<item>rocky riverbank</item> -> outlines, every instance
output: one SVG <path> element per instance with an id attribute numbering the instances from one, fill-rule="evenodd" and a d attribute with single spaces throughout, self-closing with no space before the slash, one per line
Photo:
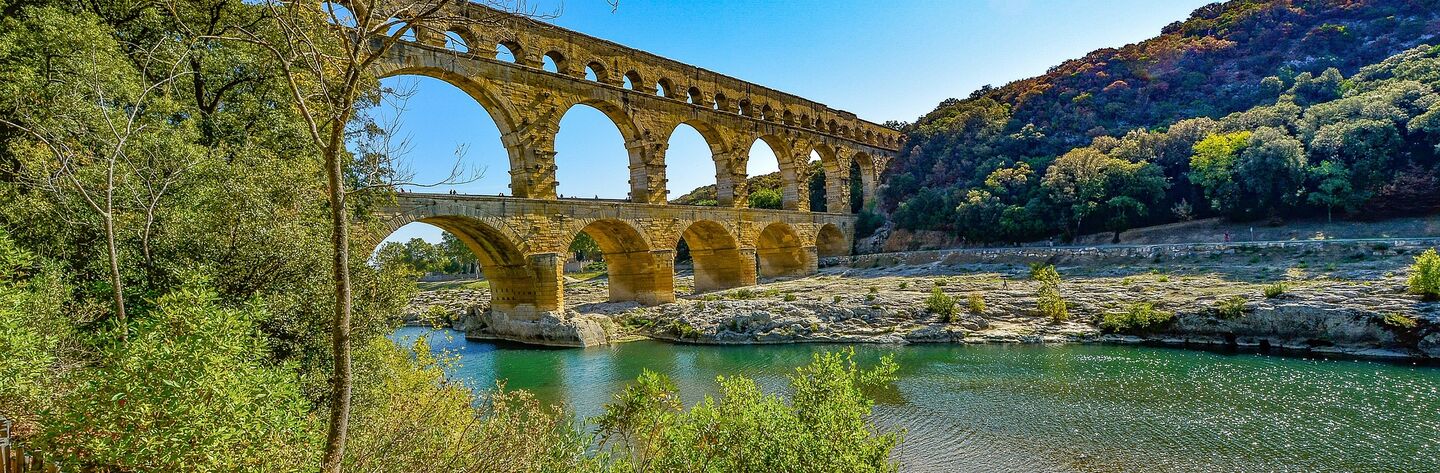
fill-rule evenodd
<path id="1" fill-rule="evenodd" d="M 1314 255 L 1298 249 L 1265 249 L 1119 264 L 1060 265 L 1060 294 L 1068 305 L 1069 320 L 1058 321 L 1037 314 L 1039 284 L 1029 279 L 1029 267 L 1016 264 L 947 264 L 943 262 L 866 268 L 832 267 L 815 276 L 705 294 L 682 296 L 676 303 L 642 308 L 633 303 L 607 303 L 604 278 L 567 283 L 568 316 L 600 321 L 611 340 L 646 337 L 693 343 L 728 344 L 818 342 L 890 343 L 1038 343 L 1099 342 L 1226 346 L 1396 358 L 1440 358 L 1440 303 L 1426 302 L 1406 293 L 1406 272 L 1415 251 L 1369 246 L 1342 258 Z M 482 291 L 422 293 L 411 313 L 454 314 L 438 319 L 481 338 L 486 335 L 476 323 L 489 296 Z M 1144 304 L 1169 317 L 1147 327 L 1101 328 L 1106 314 L 1124 313 Z M 958 301 L 954 315 L 947 318 L 928 309 L 925 301 L 936 288 Z M 971 297 L 984 300 L 983 310 L 970 310 Z"/>

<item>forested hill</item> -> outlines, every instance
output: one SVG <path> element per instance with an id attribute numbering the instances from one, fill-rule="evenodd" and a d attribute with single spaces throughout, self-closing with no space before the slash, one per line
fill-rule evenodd
<path id="1" fill-rule="evenodd" d="M 911 149 L 892 164 L 884 180 L 882 206 L 900 228 L 958 231 L 973 240 L 1011 240 L 1092 231 L 1221 214 L 1245 218 L 1281 217 L 1336 209 L 1308 196 L 1320 186 L 1319 163 L 1330 160 L 1329 171 L 1365 180 L 1351 183 L 1354 198 L 1337 205 L 1343 213 L 1388 195 L 1380 188 L 1401 170 L 1405 179 L 1433 178 L 1433 155 L 1397 154 L 1379 169 L 1359 169 L 1334 146 L 1311 150 L 1314 130 L 1295 125 L 1305 108 L 1360 92 L 1349 78 L 1365 67 L 1424 44 L 1440 44 L 1440 0 L 1239 0 L 1203 6 L 1187 19 L 1165 27 L 1159 37 L 1119 48 L 1098 50 L 1055 67 L 1043 75 L 977 91 L 964 100 L 949 99 L 905 128 Z M 1245 189 L 1220 190 L 1212 197 L 1203 182 L 1191 179 L 1192 145 L 1215 133 L 1256 131 L 1262 124 L 1300 139 L 1300 159 L 1292 164 L 1301 186 L 1275 205 L 1235 205 L 1222 197 L 1246 198 Z M 1188 137 L 1162 134 L 1179 121 L 1200 117 L 1217 119 L 1258 106 L 1296 106 L 1292 117 L 1261 124 L 1188 127 Z M 1058 158 L 1083 148 L 1119 161 L 1109 162 L 1094 156 L 1062 160 L 1074 176 L 1103 176 L 1096 182 L 1074 182 L 1051 171 Z M 1424 139 L 1393 119 L 1397 141 Z M 1434 91 L 1435 77 L 1415 77 Z M 1410 102 L 1418 114 L 1431 104 Z M 1169 149 L 1154 149 L 1165 135 Z"/>

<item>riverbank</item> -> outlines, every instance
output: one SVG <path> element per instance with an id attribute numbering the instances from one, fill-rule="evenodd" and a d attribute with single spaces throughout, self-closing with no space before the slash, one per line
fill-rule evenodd
<path id="1" fill-rule="evenodd" d="M 1141 343 L 1289 350 L 1301 352 L 1387 358 L 1440 359 L 1440 305 L 1406 293 L 1406 272 L 1419 247 L 1362 242 L 1319 249 L 1293 245 L 1260 246 L 1244 245 L 1200 253 L 1170 252 L 1124 258 L 1050 257 L 1063 277 L 1058 290 L 1068 306 L 1069 320 L 1059 321 L 1037 314 L 1039 284 L 1029 279 L 1029 269 L 1019 257 L 1003 263 L 899 254 L 871 258 L 865 267 L 829 266 L 813 276 L 706 294 L 681 296 L 675 303 L 643 308 L 633 303 L 608 303 L 604 277 L 569 282 L 565 291 L 572 315 L 602 322 L 613 341 L 643 337 L 700 344 L 761 344 L 815 342 L 880 343 Z M 484 308 L 488 295 L 481 291 L 434 291 L 417 296 L 415 313 L 455 314 L 446 321 L 481 338 L 485 336 L 469 324 Z M 1105 315 L 1130 311 L 1140 303 L 1174 317 L 1145 328 L 1101 329 Z M 936 288 L 958 301 L 952 317 L 928 311 L 926 300 Z M 984 310 L 970 310 L 970 298 L 984 299 Z M 681 275 L 676 284 L 684 291 L 690 279 Z"/>

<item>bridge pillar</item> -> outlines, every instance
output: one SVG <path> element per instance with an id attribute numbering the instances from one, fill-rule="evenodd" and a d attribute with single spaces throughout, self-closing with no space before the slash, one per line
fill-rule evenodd
<path id="1" fill-rule="evenodd" d="M 786 182 L 782 190 L 783 194 L 784 209 L 788 210 L 805 211 L 811 211 L 810 200 L 809 183 L 811 176 L 809 163 L 810 157 L 808 149 L 805 150 L 797 150 L 790 158 L 788 162 L 781 165 L 789 167 L 789 173 L 793 178 L 793 182 Z M 786 173 L 782 169 L 782 175 Z"/>
<path id="2" fill-rule="evenodd" d="M 760 277 L 796 277 L 814 274 L 818 271 L 817 248 L 813 246 L 796 246 L 760 249 L 757 256 Z"/>
<path id="3" fill-rule="evenodd" d="M 747 172 L 748 150 L 741 152 L 728 152 L 717 156 L 716 191 L 717 203 L 718 207 L 741 208 L 748 208 L 748 191 Z"/>
<path id="4" fill-rule="evenodd" d="M 699 293 L 755 285 L 757 281 L 756 270 L 756 254 L 754 249 L 697 249 L 692 247 L 690 251 L 694 265 L 694 282 L 695 292 Z"/>
<path id="5" fill-rule="evenodd" d="M 635 203 L 664 204 L 668 203 L 665 153 L 669 143 L 662 143 L 651 140 L 638 139 L 627 142 L 626 146 L 630 156 L 630 184 L 631 190 L 629 194 L 630 201 Z"/>
<path id="6" fill-rule="evenodd" d="M 526 130 L 513 132 L 502 136 L 502 141 L 510 155 L 511 167 L 511 182 L 510 187 L 515 197 L 538 199 L 555 199 L 557 183 L 555 173 L 555 138 L 558 131 L 536 126 Z"/>
<path id="7" fill-rule="evenodd" d="M 644 305 L 657 305 L 674 301 L 674 250 L 654 250 L 623 253 L 604 253 L 609 275 L 609 298 L 610 302 L 634 301 Z"/>
<path id="8" fill-rule="evenodd" d="M 830 213 L 841 213 L 846 214 L 851 213 L 850 202 L 850 192 L 851 188 L 850 181 L 850 162 L 848 158 L 839 158 L 840 163 L 832 176 L 827 175 L 826 184 L 826 211 Z"/>

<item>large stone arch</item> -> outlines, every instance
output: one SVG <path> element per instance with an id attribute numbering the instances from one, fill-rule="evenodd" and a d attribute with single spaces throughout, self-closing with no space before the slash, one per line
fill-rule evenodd
<path id="1" fill-rule="evenodd" d="M 651 179 L 663 182 L 664 175 L 652 176 L 655 172 L 653 167 L 647 165 L 641 138 L 642 134 L 634 120 L 623 106 L 608 101 L 593 99 L 578 99 L 558 106 L 553 121 L 554 132 L 558 137 L 560 123 L 567 114 L 577 106 L 585 106 L 601 112 L 617 128 L 625 145 L 628 159 L 629 177 L 629 200 L 649 204 L 650 198 Z M 556 169 L 555 157 L 552 152 L 549 157 L 548 169 L 552 176 Z"/>
<path id="2" fill-rule="evenodd" d="M 794 157 L 792 144 L 782 137 L 775 134 L 763 134 L 756 136 L 751 136 L 751 141 L 743 148 L 746 154 L 745 160 L 748 164 L 749 158 L 748 153 L 755 142 L 762 142 L 771 149 L 777 160 L 777 166 L 781 175 L 782 185 L 781 191 L 782 197 L 782 208 L 788 210 L 808 210 L 801 208 L 801 178 L 804 174 L 803 165 L 797 165 Z"/>
<path id="3" fill-rule="evenodd" d="M 746 250 L 741 248 L 739 239 L 720 223 L 709 220 L 699 220 L 689 224 L 681 234 L 688 246 L 694 266 L 694 285 L 696 293 L 753 285 L 756 281 L 756 276 L 753 250 Z"/>
<path id="4" fill-rule="evenodd" d="M 807 245 L 800 232 L 789 224 L 778 222 L 763 227 L 756 240 L 756 250 L 760 277 L 788 277 L 801 276 L 813 273 L 818 266 L 814 245 Z"/>
<path id="5" fill-rule="evenodd" d="M 670 165 L 669 144 L 682 125 L 688 126 L 699 134 L 705 142 L 711 154 L 710 159 L 715 171 L 714 176 L 715 180 L 717 205 L 721 207 L 734 207 L 737 195 L 744 197 L 746 191 L 743 177 L 744 163 L 739 162 L 741 178 L 737 179 L 735 169 L 736 163 L 734 155 L 723 131 L 711 124 L 702 120 L 689 119 L 663 125 L 666 129 L 662 145 L 665 168 Z M 678 192 L 688 191 L 690 189 L 672 189 Z"/>
<path id="6" fill-rule="evenodd" d="M 591 236 L 599 246 L 607 266 L 609 294 L 609 301 L 634 301 L 649 305 L 674 301 L 673 274 L 673 252 L 669 250 L 655 251 L 644 234 L 629 222 L 616 219 L 599 219 L 586 222 L 565 241 L 563 246 L 568 247 L 570 241 L 583 232 Z"/>
<path id="7" fill-rule="evenodd" d="M 526 139 L 527 133 L 521 132 L 524 125 L 521 116 L 504 96 L 495 93 L 496 87 L 479 79 L 474 79 L 452 71 L 444 67 L 432 65 L 407 65 L 382 64 L 376 67 L 377 79 L 410 75 L 437 79 L 459 89 L 476 101 L 487 114 L 500 132 L 502 145 L 506 149 L 507 159 L 510 165 L 509 173 L 511 180 L 509 186 L 515 196 L 528 197 L 533 195 L 531 188 L 532 184 L 527 164 L 527 150 L 534 148 L 533 139 Z"/>
<path id="8" fill-rule="evenodd" d="M 545 313 L 564 310 L 563 294 L 555 278 L 558 261 L 548 255 L 532 255 L 523 239 L 499 219 L 472 216 L 446 212 L 442 209 L 426 207 L 395 216 L 387 221 L 387 230 L 374 239 L 370 250 L 387 236 L 407 224 L 417 222 L 433 225 L 455 236 L 476 255 L 482 273 L 489 282 L 491 294 L 491 310 L 507 318 L 534 319 Z"/>

